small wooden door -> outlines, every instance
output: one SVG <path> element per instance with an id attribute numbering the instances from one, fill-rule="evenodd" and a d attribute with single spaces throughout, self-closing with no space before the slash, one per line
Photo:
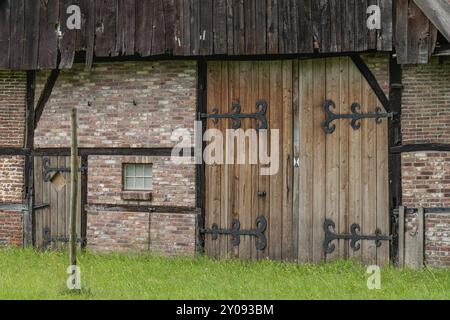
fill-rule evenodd
<path id="1" fill-rule="evenodd" d="M 65 243 L 69 235 L 70 195 L 70 157 L 60 156 L 35 157 L 35 175 L 34 179 L 35 191 L 34 229 L 35 241 L 35 247 L 42 249 L 57 249 L 62 247 Z M 78 194 L 77 235 L 81 240 L 82 232 L 81 183 Z M 78 178 L 81 182 L 81 171 Z"/>
<path id="2" fill-rule="evenodd" d="M 389 236 L 388 135 L 387 119 L 378 124 L 372 119 L 362 119 L 358 131 L 351 127 L 348 119 L 334 121 L 336 128 L 333 134 L 325 133 L 323 124 L 326 117 L 324 106 L 325 100 L 332 100 L 336 105 L 333 114 L 350 114 L 352 103 L 360 103 L 362 112 L 372 113 L 381 105 L 366 80 L 348 57 L 321 59 L 270 61 L 208 61 L 207 114 L 212 115 L 234 113 L 233 106 L 239 102 L 242 114 L 257 113 L 256 102 L 262 100 L 267 102 L 266 116 L 270 136 L 275 130 L 279 130 L 279 141 L 268 148 L 278 152 L 279 168 L 277 175 L 260 176 L 261 165 L 214 164 L 206 166 L 205 239 L 205 250 L 208 255 L 216 257 L 232 256 L 247 259 L 266 258 L 318 263 L 335 259 L 353 257 L 365 263 L 382 265 L 389 262 L 389 241 L 382 241 L 379 248 L 374 241 L 360 241 L 361 248 L 354 252 L 349 240 L 334 240 L 335 250 L 331 253 L 325 252 L 325 222 L 330 219 L 335 223 L 335 234 L 350 234 L 352 223 L 360 226 L 359 235 L 373 235 L 376 231 Z M 267 223 L 264 233 L 267 243 L 263 250 L 257 248 L 258 238 L 246 232 L 235 243 L 231 234 L 237 230 L 253 231 L 257 229 L 256 221 L 257 217 L 264 217 Z M 217 129 L 224 133 L 233 127 L 233 119 L 209 117 L 207 121 L 207 129 Z M 242 118 L 241 129 L 257 128 L 258 122 L 252 118 Z"/>

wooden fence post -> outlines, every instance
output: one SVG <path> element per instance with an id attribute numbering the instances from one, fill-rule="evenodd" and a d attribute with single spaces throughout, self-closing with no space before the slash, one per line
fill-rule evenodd
<path id="1" fill-rule="evenodd" d="M 399 207 L 398 236 L 398 263 L 400 268 L 404 268 L 405 264 L 405 207 L 401 206 Z"/>
<path id="2" fill-rule="evenodd" d="M 76 221 L 78 192 L 78 152 L 77 129 L 77 111 L 74 107 L 71 112 L 71 184 L 70 207 L 70 223 L 69 228 L 70 232 L 69 239 L 69 254 L 70 266 L 76 266 L 77 264 L 76 252 L 77 246 Z"/>

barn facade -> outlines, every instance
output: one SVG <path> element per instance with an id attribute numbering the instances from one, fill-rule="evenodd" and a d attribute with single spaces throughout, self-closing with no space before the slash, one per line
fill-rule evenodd
<path id="1" fill-rule="evenodd" d="M 217 258 L 270 259 L 317 263 L 342 258 L 354 258 L 367 264 L 450 266 L 450 214 L 450 95 L 449 24 L 450 6 L 447 1 L 369 0 L 322 1 L 300 0 L 235 1 L 229 0 L 147 0 L 0 1 L 0 246 L 34 246 L 41 249 L 60 248 L 67 242 L 70 183 L 70 109 L 78 108 L 80 171 L 77 230 L 81 246 L 100 251 L 151 251 L 169 254 L 193 255 L 202 252 Z M 198 151 L 208 153 L 208 133 L 215 132 L 224 137 L 220 153 L 226 154 L 240 137 L 226 135 L 232 130 L 244 134 L 244 147 L 234 153 L 231 163 L 198 161 Z M 259 143 L 267 138 L 266 150 L 271 162 L 237 161 L 240 151 L 251 152 L 253 136 Z M 179 129 L 192 138 L 179 164 L 172 159 Z M 276 162 L 275 172 L 265 173 Z"/>

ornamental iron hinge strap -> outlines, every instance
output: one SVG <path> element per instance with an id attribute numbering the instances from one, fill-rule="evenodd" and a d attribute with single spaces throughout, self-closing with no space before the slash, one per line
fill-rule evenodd
<path id="1" fill-rule="evenodd" d="M 219 114 L 219 108 L 214 108 L 211 114 L 200 113 L 200 119 L 213 119 L 213 124 L 218 124 L 219 119 L 232 119 L 232 128 L 237 129 L 241 128 L 241 120 L 248 118 L 257 120 L 258 125 L 257 130 L 268 130 L 268 124 L 266 115 L 268 108 L 268 103 L 264 100 L 259 100 L 256 104 L 256 108 L 258 112 L 250 114 L 245 114 L 241 113 L 242 109 L 241 105 L 239 101 L 232 104 L 232 113 Z"/>
<path id="2" fill-rule="evenodd" d="M 61 172 L 65 172 L 69 173 L 71 172 L 71 168 L 53 167 L 50 166 L 50 158 L 44 156 L 43 161 L 43 170 L 42 168 L 44 182 L 49 182 L 53 179 L 51 173 L 54 172 L 56 173 Z M 88 171 L 86 166 L 82 166 L 78 171 L 84 174 Z"/>
<path id="3" fill-rule="evenodd" d="M 355 131 L 361 128 L 360 119 L 375 119 L 376 123 L 379 124 L 381 123 L 383 118 L 393 119 L 395 113 L 388 113 L 382 112 L 382 109 L 378 107 L 376 108 L 374 113 L 363 113 L 357 112 L 362 109 L 360 104 L 355 102 L 351 106 L 351 114 L 337 114 L 333 113 L 330 109 L 336 109 L 336 105 L 334 101 L 330 100 L 325 100 L 324 105 L 324 110 L 326 115 L 326 119 L 323 123 L 323 127 L 326 134 L 331 134 L 335 132 L 336 126 L 335 124 L 331 125 L 333 121 L 341 119 L 351 119 L 351 126 Z"/>
<path id="4" fill-rule="evenodd" d="M 44 228 L 43 231 L 43 245 L 44 249 L 46 249 L 53 243 L 69 243 L 69 241 L 70 241 L 68 237 L 51 237 L 51 232 L 49 228 Z M 77 243 L 84 247 L 87 245 L 87 238 L 77 238 Z"/>
<path id="5" fill-rule="evenodd" d="M 213 224 L 211 229 L 206 229 L 204 228 L 200 229 L 200 233 L 205 234 L 211 234 L 213 240 L 217 240 L 219 235 L 231 235 L 232 239 L 232 246 L 239 246 L 240 242 L 240 236 L 253 236 L 257 238 L 256 244 L 255 245 L 257 250 L 262 251 L 267 247 L 267 241 L 266 237 L 264 233 L 267 227 L 267 221 L 265 217 L 261 216 L 256 219 L 256 224 L 257 228 L 252 230 L 240 230 L 241 224 L 238 219 L 234 219 L 232 225 L 231 229 L 220 229 L 216 223 Z"/>
<path id="6" fill-rule="evenodd" d="M 361 229 L 360 225 L 355 223 L 351 227 L 351 234 L 338 234 L 334 233 L 335 225 L 334 221 L 327 219 L 324 224 L 325 238 L 323 245 L 324 252 L 327 254 L 333 253 L 336 247 L 335 244 L 330 243 L 335 240 L 350 240 L 350 245 L 353 251 L 359 251 L 361 246 L 359 242 L 363 240 L 368 240 L 374 241 L 377 248 L 381 246 L 381 241 L 392 241 L 394 236 L 387 236 L 382 234 L 381 230 L 377 229 L 375 230 L 375 234 L 371 235 L 360 235 L 359 233 Z"/>

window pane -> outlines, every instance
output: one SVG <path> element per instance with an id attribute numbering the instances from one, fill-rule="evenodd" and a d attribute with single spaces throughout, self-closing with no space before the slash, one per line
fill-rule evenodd
<path id="1" fill-rule="evenodd" d="M 130 190 L 135 189 L 135 178 L 126 178 L 125 181 L 125 189 Z"/>
<path id="2" fill-rule="evenodd" d="M 150 178 L 145 178 L 144 181 L 145 187 L 144 185 L 145 190 L 151 190 L 152 188 L 152 179 Z"/>
<path id="3" fill-rule="evenodd" d="M 144 178 L 136 178 L 135 181 L 136 181 L 135 188 L 138 190 L 144 190 Z"/>
<path id="4" fill-rule="evenodd" d="M 136 165 L 136 177 L 143 177 L 144 175 L 144 165 Z"/>
<path id="5" fill-rule="evenodd" d="M 125 176 L 128 177 L 134 177 L 135 175 L 135 166 L 133 165 L 126 165 L 125 168 Z"/>
<path id="6" fill-rule="evenodd" d="M 144 171 L 145 177 L 151 177 L 152 175 L 152 169 L 151 165 L 146 165 Z"/>

